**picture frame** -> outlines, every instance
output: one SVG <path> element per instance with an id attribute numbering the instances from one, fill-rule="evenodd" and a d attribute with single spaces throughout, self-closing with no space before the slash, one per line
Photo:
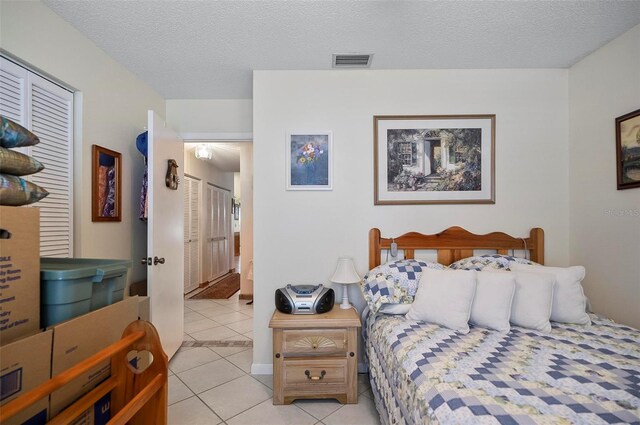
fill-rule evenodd
<path id="1" fill-rule="evenodd" d="M 473 115 L 374 115 L 374 205 L 464 204 L 495 204 L 495 115 L 491 114 Z"/>
<path id="2" fill-rule="evenodd" d="M 333 186 L 333 137 L 331 131 L 304 131 L 286 133 L 286 190 L 294 191 L 325 190 L 332 190 Z"/>
<path id="3" fill-rule="evenodd" d="M 92 145 L 92 222 L 120 222 L 122 219 L 121 215 L 122 177 L 122 155 L 118 152 L 96 145 Z"/>
<path id="4" fill-rule="evenodd" d="M 621 190 L 640 187 L 640 108 L 634 111 L 618 117 L 615 119 L 616 135 L 616 159 L 617 189 Z"/>

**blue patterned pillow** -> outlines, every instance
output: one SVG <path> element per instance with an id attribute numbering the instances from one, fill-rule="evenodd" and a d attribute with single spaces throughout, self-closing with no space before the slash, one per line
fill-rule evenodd
<path id="1" fill-rule="evenodd" d="M 411 304 L 416 293 L 423 269 L 428 268 L 442 270 L 446 267 L 438 263 L 432 263 L 411 259 L 406 260 L 400 260 L 384 264 L 373 269 L 366 274 L 362 282 L 361 287 L 364 297 L 373 313 L 378 312 L 384 305 L 405 304 Z"/>
<path id="2" fill-rule="evenodd" d="M 529 260 L 508 255 L 490 254 L 489 255 L 475 256 L 465 258 L 451 264 L 449 268 L 457 270 L 470 270 L 481 271 L 484 269 L 504 270 L 509 271 L 509 262 L 515 262 L 520 264 L 533 265 L 538 264 Z"/>

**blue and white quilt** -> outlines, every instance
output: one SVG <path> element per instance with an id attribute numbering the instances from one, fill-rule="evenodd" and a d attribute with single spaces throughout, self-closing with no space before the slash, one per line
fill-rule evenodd
<path id="1" fill-rule="evenodd" d="M 583 326 L 553 323 L 552 333 L 544 333 L 514 326 L 508 335 L 475 327 L 466 336 L 435 325 L 396 316 L 370 314 L 363 330 L 372 386 L 378 411 L 384 424 L 497 424 L 508 425 L 555 424 L 640 424 L 640 332 L 594 315 L 590 326 Z"/>

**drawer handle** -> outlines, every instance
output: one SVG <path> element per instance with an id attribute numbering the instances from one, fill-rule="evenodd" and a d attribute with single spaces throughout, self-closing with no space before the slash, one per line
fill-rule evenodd
<path id="1" fill-rule="evenodd" d="M 322 380 L 326 374 L 326 371 L 324 370 L 321 371 L 320 376 L 311 376 L 311 374 L 309 370 L 305 370 L 305 375 L 306 375 L 308 380 L 317 381 Z"/>

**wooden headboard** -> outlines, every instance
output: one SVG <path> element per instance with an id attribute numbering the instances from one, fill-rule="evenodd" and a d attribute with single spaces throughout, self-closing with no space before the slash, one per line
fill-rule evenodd
<path id="1" fill-rule="evenodd" d="M 397 245 L 399 250 L 404 250 L 404 258 L 414 258 L 415 250 L 437 250 L 438 263 L 449 265 L 454 262 L 473 255 L 474 250 L 496 250 L 498 254 L 507 255 L 509 250 L 529 250 L 531 261 L 544 264 L 544 231 L 540 228 L 532 228 L 528 238 L 517 238 L 501 232 L 495 232 L 484 235 L 476 235 L 460 227 L 454 226 L 436 234 L 428 235 L 412 232 L 393 238 L 383 238 L 379 229 L 373 227 L 369 232 L 369 270 L 381 264 L 381 250 L 388 250 L 393 240 Z"/>

